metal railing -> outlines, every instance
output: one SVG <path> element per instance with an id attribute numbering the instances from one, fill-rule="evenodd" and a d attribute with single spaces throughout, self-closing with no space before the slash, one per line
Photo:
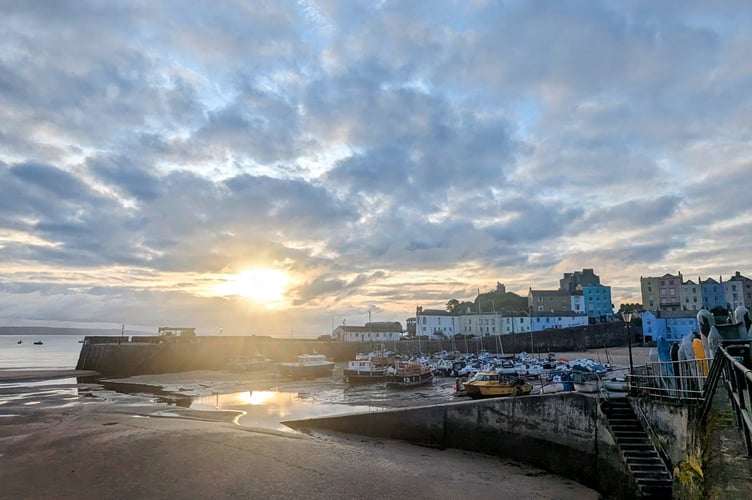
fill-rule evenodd
<path id="1" fill-rule="evenodd" d="M 703 388 L 706 387 L 711 359 L 702 358 L 693 360 L 670 362 L 651 362 L 641 366 L 634 367 L 633 372 L 627 376 L 629 384 L 629 393 L 634 396 L 663 400 L 670 400 L 692 404 L 698 404 L 704 401 Z"/>
<path id="2" fill-rule="evenodd" d="M 723 342 L 717 349 L 706 388 L 703 395 L 704 399 L 701 414 L 701 421 L 705 423 L 711 408 L 716 389 L 720 383 L 726 386 L 730 400 L 736 415 L 737 425 L 744 435 L 748 456 L 752 456 L 752 417 L 750 413 L 752 406 L 752 369 L 748 368 L 752 365 L 750 357 L 750 339 Z"/>

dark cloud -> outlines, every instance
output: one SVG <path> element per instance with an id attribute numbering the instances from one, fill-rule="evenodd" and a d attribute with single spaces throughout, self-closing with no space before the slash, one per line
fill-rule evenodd
<path id="1" fill-rule="evenodd" d="M 116 188 L 128 196 L 134 197 L 140 200 L 152 200 L 159 196 L 160 184 L 160 179 L 152 173 L 151 169 L 136 164 L 129 158 L 120 155 L 120 157 L 100 158 L 91 159 L 88 163 L 89 169 L 103 182 Z"/>

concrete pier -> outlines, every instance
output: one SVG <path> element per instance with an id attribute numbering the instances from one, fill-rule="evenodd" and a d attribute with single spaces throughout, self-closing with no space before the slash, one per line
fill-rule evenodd
<path id="1" fill-rule="evenodd" d="M 302 431 L 331 431 L 407 441 L 414 444 L 438 448 L 453 448 L 484 453 L 516 460 L 577 481 L 611 497 L 628 498 L 632 492 L 629 478 L 624 471 L 614 441 L 606 427 L 596 399 L 579 393 L 564 393 L 535 397 L 500 398 L 364 414 L 305 419 L 285 422 L 289 426 Z"/>

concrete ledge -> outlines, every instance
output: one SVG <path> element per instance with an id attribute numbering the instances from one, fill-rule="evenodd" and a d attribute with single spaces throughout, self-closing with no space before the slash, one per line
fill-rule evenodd
<path id="1" fill-rule="evenodd" d="M 598 435 L 598 399 L 575 393 L 540 396 L 492 399 L 351 415 L 304 419 L 283 422 L 296 430 L 324 430 L 406 441 L 415 444 L 439 448 L 453 448 L 479 452 L 514 459 L 575 480 L 590 487 L 601 490 L 603 485 L 599 484 Z"/>

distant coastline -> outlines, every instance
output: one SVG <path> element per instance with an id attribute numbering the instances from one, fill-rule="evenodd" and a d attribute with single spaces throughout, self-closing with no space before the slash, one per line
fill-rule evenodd
<path id="1" fill-rule="evenodd" d="M 108 336 L 121 335 L 121 329 L 104 329 L 82 328 L 69 328 L 22 326 L 0 326 L 0 335 L 37 335 L 41 336 L 52 335 L 68 335 L 91 336 Z M 130 330 L 126 330 L 125 334 L 129 336 L 135 335 L 139 336 L 148 335 L 156 335 L 156 332 L 150 332 Z"/>

